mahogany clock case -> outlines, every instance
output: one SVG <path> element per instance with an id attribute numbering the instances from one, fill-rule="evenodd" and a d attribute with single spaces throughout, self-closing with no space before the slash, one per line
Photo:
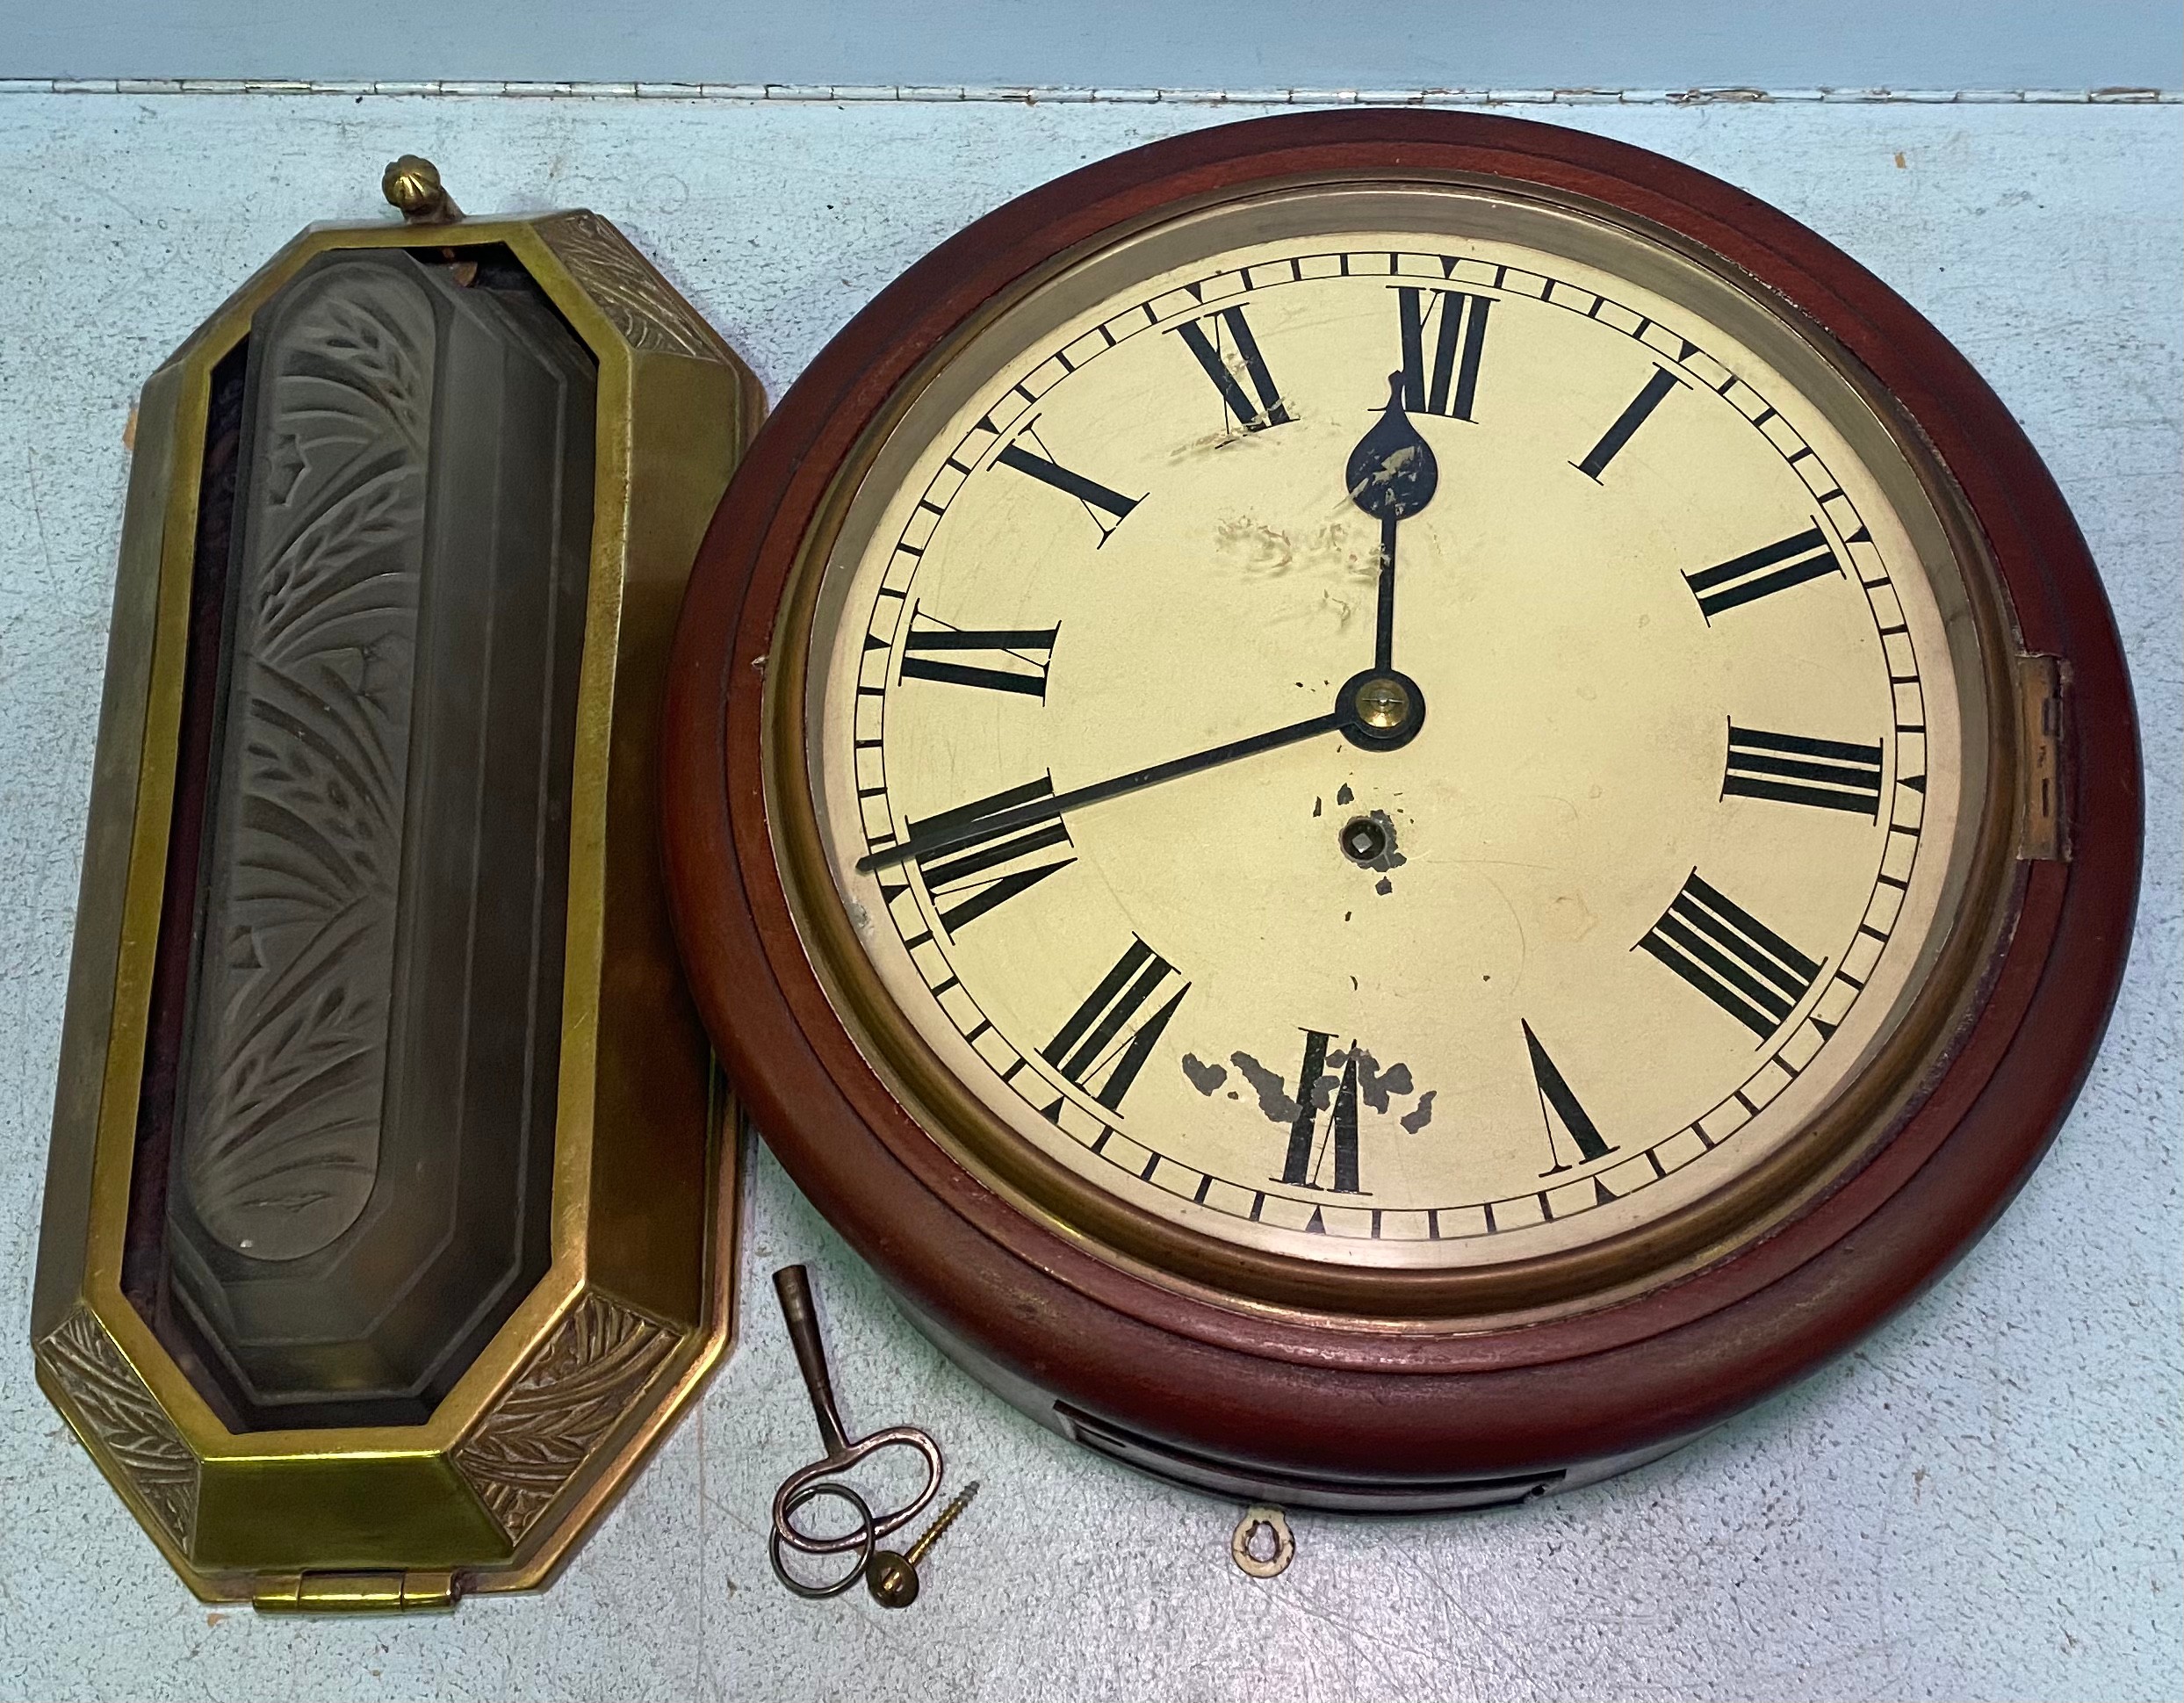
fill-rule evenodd
<path id="1" fill-rule="evenodd" d="M 1843 1351 L 1930 1283 L 1990 1224 L 2040 1158 L 2073 1099 L 2104 1028 L 2129 942 L 2140 857 L 2140 772 L 2131 700 L 2116 633 L 2093 562 L 2053 480 L 1999 400 L 1947 340 L 1894 292 L 1812 231 L 1733 186 L 1641 149 L 1552 126 L 1482 114 L 1366 109 L 1258 119 L 1154 144 L 1084 169 L 1013 201 L 947 242 L 886 290 L 824 350 L 760 432 L 714 518 L 689 585 L 673 663 L 663 744 L 667 867 L 688 974 L 717 1048 L 755 1121 L 800 1187 L 890 1282 L 924 1328 L 990 1386 L 1063 1435 L 1178 1483 L 1308 1505 L 1388 1510 L 1490 1505 L 1603 1476 L 1688 1440 Z M 1329 1306 L 1260 1304 L 1137 1268 L 988 1188 L 919 1128 L 883 1083 L 832 1005 L 800 938 L 768 814 L 767 671 L 790 580 L 859 455 L 963 328 L 1069 257 L 1178 211 L 1323 179 L 1461 182 L 1582 206 L 1669 234 L 1834 344 L 1840 364 L 1915 437 L 1984 550 L 2041 769 L 1969 996 L 1894 1119 L 1791 1217 L 1676 1281 L 1539 1320 L 1467 1330 L 1389 1328 Z"/>

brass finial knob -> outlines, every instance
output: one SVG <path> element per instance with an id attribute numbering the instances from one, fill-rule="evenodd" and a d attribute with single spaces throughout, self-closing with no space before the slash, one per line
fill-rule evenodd
<path id="1" fill-rule="evenodd" d="M 461 217 L 461 212 L 445 191 L 436 165 L 420 155 L 406 155 L 386 165 L 381 184 L 384 198 L 412 223 L 446 222 Z"/>

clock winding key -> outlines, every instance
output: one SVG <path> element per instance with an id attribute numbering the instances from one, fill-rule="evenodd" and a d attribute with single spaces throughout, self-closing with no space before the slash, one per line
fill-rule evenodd
<path id="1" fill-rule="evenodd" d="M 875 1601 L 889 1608 L 906 1608 L 917 1600 L 920 1586 L 917 1566 L 939 1539 L 969 1506 L 981 1486 L 975 1480 L 949 1502 L 930 1526 L 902 1554 L 883 1550 L 872 1556 L 865 1570 L 869 1592 Z"/>
<path id="2" fill-rule="evenodd" d="M 936 1494 L 945 1467 L 941 1449 L 928 1432 L 915 1425 L 892 1425 L 855 1440 L 848 1438 L 836 1404 L 806 1268 L 798 1264 L 776 1270 L 774 1278 L 788 1333 L 811 1404 L 825 1454 L 789 1475 L 777 1489 L 773 1507 L 771 1542 L 779 1572 L 778 1553 L 782 1545 L 808 1555 L 832 1555 L 859 1550 L 869 1559 L 871 1541 L 897 1530 L 919 1514 Z M 816 1494 L 838 1494 L 845 1488 L 833 1483 L 862 1461 L 885 1449 L 905 1447 L 920 1456 L 926 1470 L 924 1484 L 910 1500 L 862 1520 L 857 1531 L 834 1537 L 820 1537 L 798 1529 L 792 1514 Z"/>

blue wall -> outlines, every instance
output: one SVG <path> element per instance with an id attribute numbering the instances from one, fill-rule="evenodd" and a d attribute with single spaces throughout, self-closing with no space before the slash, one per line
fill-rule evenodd
<path id="1" fill-rule="evenodd" d="M 1836 0 L 1834 5 L 1666 0 L 1646 5 L 1606 0 L 1431 0 L 1409 5 L 1289 0 L 804 0 L 762 5 L 721 0 L 374 0 L 371 5 L 280 0 L 0 0 L 0 76 L 278 76 L 320 79 L 474 79 L 1209 88 L 1680 88 L 1711 85 L 2010 89 L 2177 88 L 2184 80 L 2184 8 L 2173 0 Z"/>

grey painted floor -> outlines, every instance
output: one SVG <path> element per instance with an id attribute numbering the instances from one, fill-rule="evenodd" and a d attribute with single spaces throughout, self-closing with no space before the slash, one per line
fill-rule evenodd
<path id="1" fill-rule="evenodd" d="M 776 395 L 835 328 L 901 267 L 980 211 L 1069 167 L 1153 136 L 1238 113 L 1200 107 L 776 105 L 0 94 L 0 159 L 11 203 L 0 256 L 0 1317 L 14 1320 L 0 1362 L 0 1693 L 11 1697 L 2173 1698 L 2184 1692 L 2180 1638 L 2179 1011 L 2180 462 L 2184 340 L 2180 291 L 2180 108 L 1578 105 L 1553 115 L 1690 160 L 1784 206 L 1871 265 L 1958 340 L 2025 423 L 2068 492 L 2108 581 L 2135 667 L 2149 757 L 2149 868 L 2136 953 L 2114 1029 L 2056 1151 L 1995 1230 L 1938 1289 L 1841 1364 L 1677 1456 L 1611 1484 L 1503 1515 L 1389 1524 L 1299 1517 L 1296 1563 L 1276 1583 L 1246 1580 L 1226 1557 L 1235 1509 L 1145 1483 L 1069 1448 L 982 1395 L 907 1330 L 865 1271 L 763 1156 L 750 1174 L 743 1343 L 706 1399 L 552 1593 L 410 1622 L 299 1622 L 208 1611 L 187 1597 L 33 1387 L 24 1331 L 133 393 L 146 372 L 285 238 L 312 219 L 371 216 L 380 162 L 406 148 L 430 154 L 473 211 L 589 204 L 623 222 L 743 350 Z M 768 1577 L 760 1538 L 771 1484 L 814 1440 L 763 1274 L 792 1257 L 815 1265 L 852 1426 L 919 1418 L 987 1491 L 929 1566 L 926 1599 L 909 1613 L 791 1601 Z"/>

